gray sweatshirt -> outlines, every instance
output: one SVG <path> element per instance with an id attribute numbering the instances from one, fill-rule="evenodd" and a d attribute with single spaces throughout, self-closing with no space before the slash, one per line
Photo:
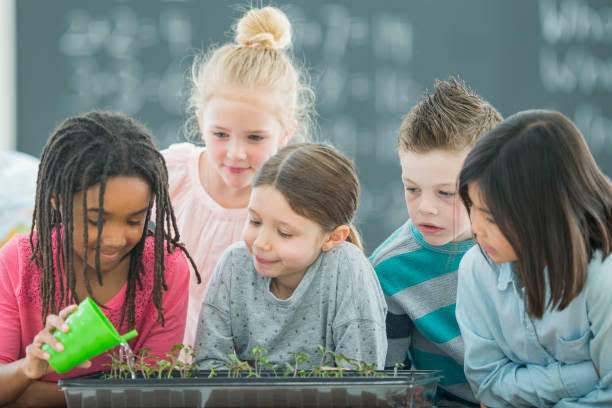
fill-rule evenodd
<path id="1" fill-rule="evenodd" d="M 223 367 L 223 360 L 228 360 L 228 354 L 235 353 L 242 360 L 253 360 L 252 348 L 257 346 L 267 351 L 266 355 L 271 362 L 281 365 L 294 360 L 288 352 L 309 353 L 312 364 L 318 364 L 322 357 L 316 346 L 323 345 L 328 349 L 368 363 L 376 362 L 378 369 L 384 368 L 387 346 L 385 326 L 386 306 L 383 293 L 372 267 L 362 252 L 354 244 L 344 243 L 327 252 L 323 252 L 309 268 L 291 297 L 285 300 L 278 299 L 270 290 L 270 279 L 259 275 L 243 242 L 238 242 L 227 248 L 218 262 L 208 287 L 201 309 L 195 343 L 197 365 L 202 369 Z"/>

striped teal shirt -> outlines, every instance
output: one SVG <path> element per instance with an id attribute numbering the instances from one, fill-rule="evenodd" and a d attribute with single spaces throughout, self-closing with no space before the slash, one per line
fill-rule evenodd
<path id="1" fill-rule="evenodd" d="M 464 348 L 455 314 L 455 307 L 457 288 L 457 270 L 462 257 L 474 244 L 472 240 L 438 246 L 433 246 L 427 243 L 420 232 L 409 220 L 376 249 L 370 258 L 380 282 L 388 305 L 387 326 L 388 348 L 386 366 L 392 366 L 397 362 L 411 364 L 416 369 L 428 370 L 432 369 L 441 370 L 444 377 L 441 381 L 441 387 L 447 392 L 440 398 L 449 398 L 458 397 L 464 401 L 476 402 L 465 376 L 463 368 Z"/>

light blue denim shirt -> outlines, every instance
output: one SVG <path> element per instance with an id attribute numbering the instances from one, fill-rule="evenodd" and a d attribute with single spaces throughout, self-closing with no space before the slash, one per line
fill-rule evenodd
<path id="1" fill-rule="evenodd" d="M 586 287 L 563 311 L 547 309 L 541 319 L 532 318 L 526 313 L 524 290 L 516 279 L 514 263 L 496 264 L 488 261 L 476 245 L 463 258 L 459 268 L 456 314 L 465 346 L 464 370 L 467 378 L 478 399 L 488 407 L 522 406 L 557 407 L 569 407 L 612 406 L 612 255 L 602 261 L 601 252 L 596 252 L 588 267 Z M 601 377 L 597 376 L 593 364 L 597 364 Z"/>

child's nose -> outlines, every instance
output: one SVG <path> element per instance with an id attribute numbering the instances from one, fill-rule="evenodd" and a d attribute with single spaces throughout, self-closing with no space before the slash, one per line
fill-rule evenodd
<path id="1" fill-rule="evenodd" d="M 419 203 L 418 210 L 423 214 L 427 214 L 436 215 L 437 213 L 437 209 L 432 201 L 427 198 L 423 198 Z"/>
<path id="2" fill-rule="evenodd" d="M 127 242 L 126 233 L 122 227 L 110 224 L 104 226 L 102 233 L 101 245 L 105 247 L 116 248 L 120 248 L 126 245 Z"/>
<path id="3" fill-rule="evenodd" d="M 260 232 L 257 236 L 253 244 L 256 248 L 263 250 L 269 250 L 271 247 L 270 241 L 267 236 L 267 233 L 263 232 Z"/>
<path id="4" fill-rule="evenodd" d="M 246 157 L 246 153 L 244 145 L 240 140 L 237 140 L 237 138 L 232 138 L 234 139 L 230 141 L 228 148 L 227 154 L 229 158 L 236 159 L 243 159 Z"/>
<path id="5" fill-rule="evenodd" d="M 483 237 L 484 235 L 484 230 L 483 230 L 481 221 L 479 217 L 473 214 L 472 213 L 470 217 L 472 233 L 476 236 Z"/>

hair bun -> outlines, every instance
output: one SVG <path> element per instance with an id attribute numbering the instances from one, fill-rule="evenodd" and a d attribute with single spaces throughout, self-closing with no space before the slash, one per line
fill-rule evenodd
<path id="1" fill-rule="evenodd" d="M 260 9 L 252 9 L 245 14 L 237 24 L 235 41 L 242 46 L 248 46 L 282 50 L 290 47 L 291 43 L 291 25 L 286 15 L 282 11 L 276 8 L 268 6 Z"/>

